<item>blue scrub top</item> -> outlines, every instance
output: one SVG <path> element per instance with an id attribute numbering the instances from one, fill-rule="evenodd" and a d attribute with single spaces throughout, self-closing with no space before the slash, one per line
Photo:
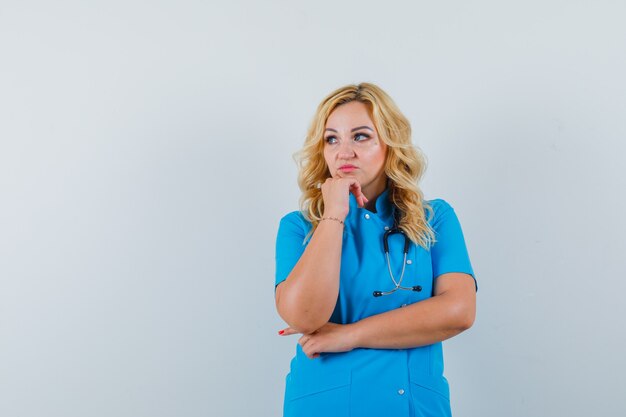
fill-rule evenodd
<path id="1" fill-rule="evenodd" d="M 398 416 L 450 416 L 449 386 L 444 374 L 442 343 L 408 349 L 380 349 L 358 348 L 349 352 L 323 353 L 317 358 L 309 360 L 298 343 L 287 375 L 284 402 L 284 417 L 329 416 L 337 417 Z M 434 215 L 429 222 L 438 241 L 428 250 L 411 242 L 402 287 L 422 286 L 421 292 L 399 290 L 389 295 L 373 297 L 373 291 L 388 291 L 395 287 L 389 275 L 382 239 L 385 229 L 393 227 L 395 206 L 389 201 L 389 187 L 376 199 L 376 213 L 359 207 L 355 198 L 351 193 L 349 213 L 345 220 L 338 300 L 330 322 L 347 324 L 432 297 L 434 279 L 443 273 L 460 272 L 474 276 L 459 221 L 452 207 L 443 199 L 427 200 L 434 210 Z M 280 221 L 276 243 L 276 286 L 286 279 L 309 243 L 304 240 L 312 226 L 298 210 L 284 216 Z M 391 267 L 397 282 L 402 270 L 404 238 L 400 233 L 389 236 L 389 248 Z"/>

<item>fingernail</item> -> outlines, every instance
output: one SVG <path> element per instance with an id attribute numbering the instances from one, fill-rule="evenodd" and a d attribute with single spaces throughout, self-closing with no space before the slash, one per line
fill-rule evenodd
<path id="1" fill-rule="evenodd" d="M 284 330 L 281 330 L 277 333 L 280 335 L 282 335 L 284 332 Z"/>

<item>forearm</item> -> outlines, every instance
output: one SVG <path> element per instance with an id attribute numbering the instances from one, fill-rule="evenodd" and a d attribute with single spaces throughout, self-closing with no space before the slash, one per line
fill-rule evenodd
<path id="1" fill-rule="evenodd" d="M 453 337 L 472 326 L 475 313 L 475 304 L 461 299 L 453 294 L 442 294 L 423 301 L 383 313 L 368 317 L 350 325 L 350 331 L 355 347 L 386 349 L 400 349 L 416 347 L 432 344 Z"/>
<path id="2" fill-rule="evenodd" d="M 309 333 L 319 328 L 328 321 L 336 305 L 339 289 L 339 278 L 343 238 L 343 226 L 340 222 L 329 220 L 320 222 L 301 257 L 287 278 L 277 289 L 276 300 L 277 309 L 280 315 L 291 328 L 296 329 L 304 333 Z"/>

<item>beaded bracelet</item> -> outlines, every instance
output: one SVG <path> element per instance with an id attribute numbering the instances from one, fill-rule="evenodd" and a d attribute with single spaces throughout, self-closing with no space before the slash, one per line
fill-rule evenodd
<path id="1" fill-rule="evenodd" d="M 337 218 L 333 217 L 324 217 L 320 220 L 334 220 L 339 222 L 343 225 L 344 225 L 344 221 L 341 220 Z"/>

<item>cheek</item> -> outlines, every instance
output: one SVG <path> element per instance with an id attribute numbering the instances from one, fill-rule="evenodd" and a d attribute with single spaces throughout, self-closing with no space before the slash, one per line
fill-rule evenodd
<path id="1" fill-rule="evenodd" d="M 382 148 L 379 153 L 379 160 L 381 165 L 384 165 L 386 160 L 387 154 L 387 146 L 386 146 Z"/>
<path id="2" fill-rule="evenodd" d="M 328 165 L 329 162 L 329 157 L 330 157 L 329 153 L 326 148 L 325 148 L 323 152 L 323 156 L 325 161 L 328 166 L 329 164 Z"/>
<path id="3" fill-rule="evenodd" d="M 332 162 L 333 158 L 331 157 L 331 153 L 329 152 L 325 149 L 323 153 L 324 160 L 326 164 L 328 169 L 332 171 L 331 166 L 332 168 Z"/>
<path id="4" fill-rule="evenodd" d="M 374 150 L 372 150 L 372 151 L 368 156 L 368 160 L 374 165 L 380 165 L 384 164 L 385 158 L 385 154 L 384 150 L 378 149 Z"/>

